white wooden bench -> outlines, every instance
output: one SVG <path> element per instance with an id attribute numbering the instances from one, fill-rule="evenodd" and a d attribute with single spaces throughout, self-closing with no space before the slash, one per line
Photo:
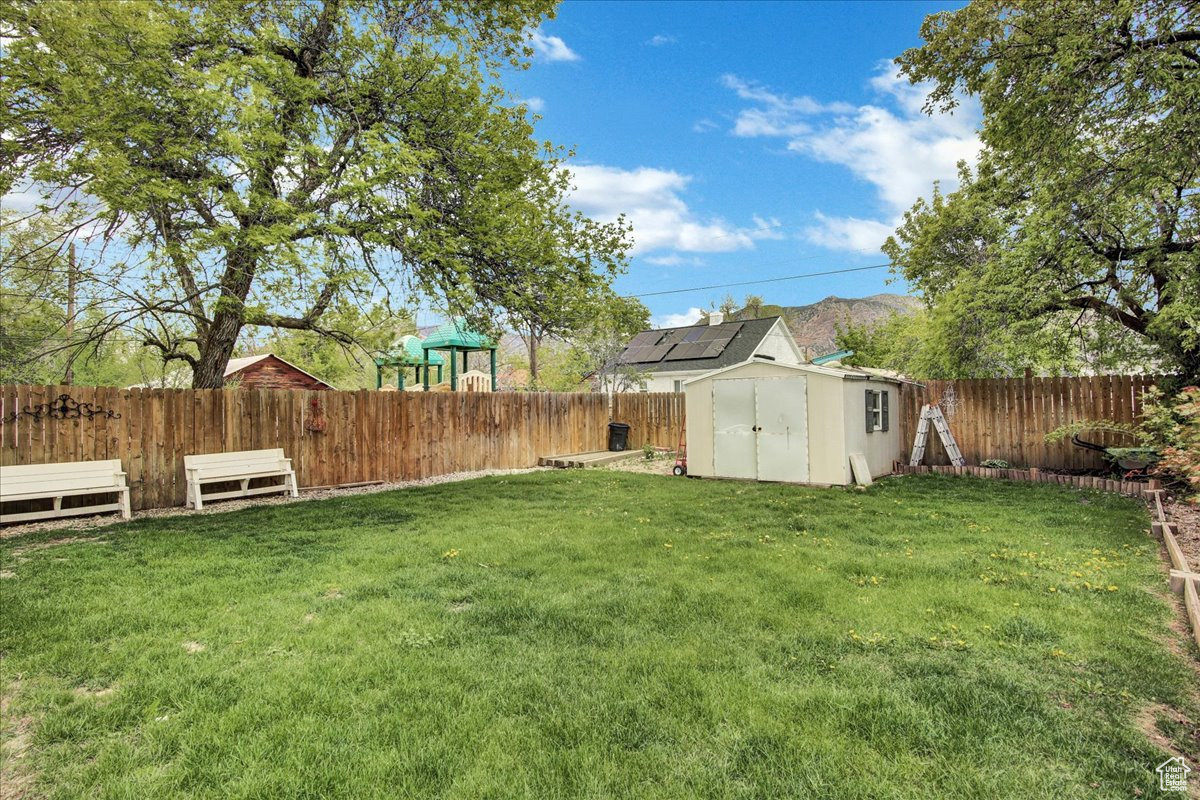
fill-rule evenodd
<path id="1" fill-rule="evenodd" d="M 187 484 L 187 504 L 198 510 L 203 508 L 203 501 L 242 497 L 277 492 L 289 492 L 294 497 L 298 496 L 296 476 L 282 449 L 191 455 L 185 455 L 184 460 Z M 207 483 L 228 482 L 240 481 L 240 489 L 202 494 L 202 486 Z M 253 478 L 284 477 L 283 483 L 251 488 L 249 484 Z"/>
<path id="2" fill-rule="evenodd" d="M 129 490 L 120 460 L 93 461 L 9 466 L 0 467 L 0 503 L 51 499 L 53 503 L 52 509 L 7 514 L 0 511 L 0 523 L 6 523 L 117 511 L 126 519 L 131 518 Z M 116 494 L 118 501 L 111 503 L 99 503 L 70 508 L 62 508 L 63 497 Z"/>

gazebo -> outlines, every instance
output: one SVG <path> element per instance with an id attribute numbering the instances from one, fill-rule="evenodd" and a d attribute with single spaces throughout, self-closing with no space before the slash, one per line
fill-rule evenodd
<path id="1" fill-rule="evenodd" d="M 439 327 L 422 342 L 421 346 L 424 352 L 424 364 L 432 363 L 431 356 L 438 357 L 436 351 L 449 351 L 451 391 L 458 391 L 458 362 L 457 355 L 461 352 L 463 372 L 467 372 L 468 354 L 474 351 L 488 351 L 490 356 L 491 391 L 496 391 L 497 379 L 496 344 L 482 334 L 470 330 L 462 318 L 455 318 Z M 429 390 L 429 375 L 426 367 L 424 389 Z"/>
<path id="2" fill-rule="evenodd" d="M 444 359 L 439 353 L 433 353 L 430 358 L 422 348 L 422 341 L 418 336 L 407 335 L 400 338 L 393 346 L 387 355 L 374 359 L 377 370 L 377 390 L 383 387 L 383 369 L 390 367 L 397 367 L 397 388 L 402 392 L 405 388 L 405 373 L 408 368 L 415 368 L 415 381 L 420 383 L 422 379 L 422 367 L 427 372 L 430 366 L 436 367 L 438 384 L 442 381 Z M 429 384 L 427 373 L 424 384 L 427 389 Z"/>

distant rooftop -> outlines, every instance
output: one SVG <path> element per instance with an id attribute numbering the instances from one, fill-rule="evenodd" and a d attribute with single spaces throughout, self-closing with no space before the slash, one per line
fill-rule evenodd
<path id="1" fill-rule="evenodd" d="M 703 323 L 684 327 L 652 330 L 638 334 L 618 357 L 619 363 L 631 365 L 644 372 L 669 372 L 719 369 L 749 359 L 780 318 L 776 316 L 742 321 L 729 321 L 714 325 Z"/>

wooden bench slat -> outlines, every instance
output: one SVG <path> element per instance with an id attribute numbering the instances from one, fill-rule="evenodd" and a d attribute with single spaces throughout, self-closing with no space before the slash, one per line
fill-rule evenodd
<path id="1" fill-rule="evenodd" d="M 123 476 L 119 478 L 111 474 L 105 479 L 99 479 L 95 476 L 47 478 L 39 480 L 10 481 L 6 476 L 0 476 L 3 487 L 0 491 L 0 496 L 7 498 L 10 494 L 15 495 L 29 493 L 47 495 L 60 493 L 64 490 L 85 490 L 89 489 L 102 490 L 107 487 L 120 487 L 126 485 Z"/>
<path id="2" fill-rule="evenodd" d="M 245 451 L 234 452 L 185 455 L 185 461 L 193 465 L 203 465 L 217 463 L 250 461 L 257 460 L 280 460 L 285 458 L 284 450 L 280 449 L 271 449 L 267 450 Z"/>
<path id="3" fill-rule="evenodd" d="M 42 511 L 13 513 L 0 513 L 0 523 L 9 523 L 33 520 L 58 518 L 70 516 L 89 515 L 112 512 L 113 511 L 124 512 L 124 503 L 118 502 L 109 504 L 93 505 L 68 509 L 50 509 Z"/>
<path id="4" fill-rule="evenodd" d="M 42 475 L 124 472 L 121 462 L 115 459 L 105 460 L 78 462 L 66 462 L 39 464 L 13 465 L 0 467 L 0 473 L 6 478 L 20 478 L 27 475 Z"/>
<path id="5" fill-rule="evenodd" d="M 92 494 L 105 494 L 118 493 L 129 487 L 111 486 L 77 489 L 60 489 L 56 487 L 45 491 L 33 491 L 21 493 L 13 493 L 5 492 L 0 498 L 0 502 L 19 502 L 40 499 L 51 499 L 55 497 L 67 497 L 84 496 Z"/>

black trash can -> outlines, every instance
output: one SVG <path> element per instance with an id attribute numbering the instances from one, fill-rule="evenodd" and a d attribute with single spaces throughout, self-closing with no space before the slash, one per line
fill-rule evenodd
<path id="1" fill-rule="evenodd" d="M 628 442 L 630 426 L 624 423 L 614 422 L 608 424 L 608 450 L 615 452 L 624 451 L 628 449 Z"/>

